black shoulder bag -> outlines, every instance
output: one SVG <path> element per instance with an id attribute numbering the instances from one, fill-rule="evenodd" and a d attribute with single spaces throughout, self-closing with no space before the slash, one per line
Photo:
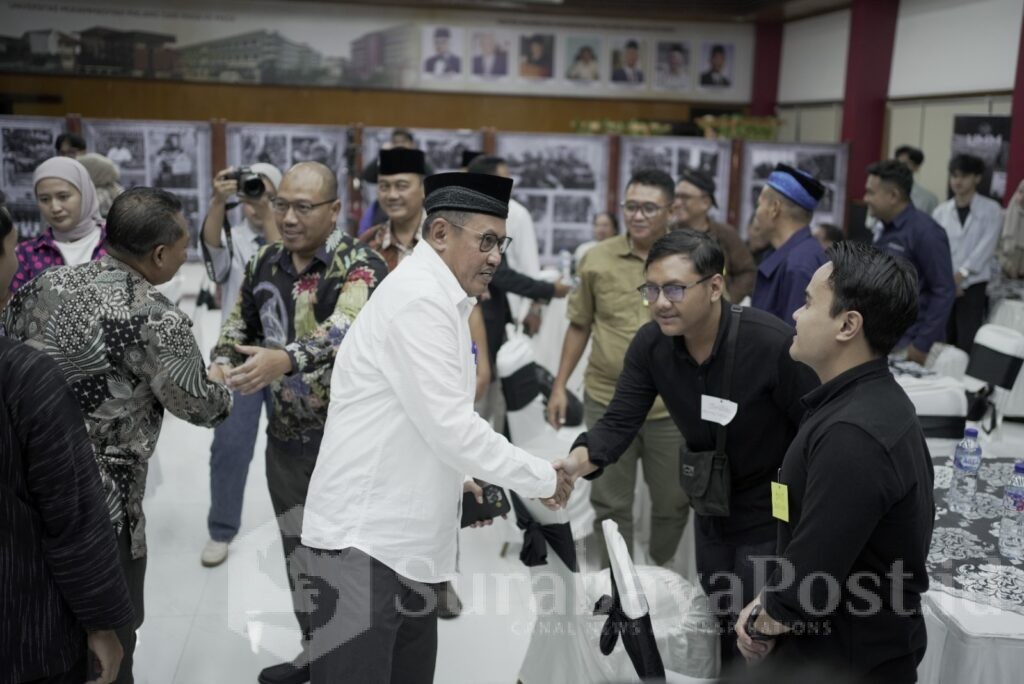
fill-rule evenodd
<path id="1" fill-rule="evenodd" d="M 716 449 L 708 451 L 692 452 L 684 441 L 680 449 L 680 484 L 689 497 L 690 503 L 696 513 L 703 516 L 728 516 L 730 511 L 730 492 L 731 484 L 729 460 L 725 450 L 727 429 L 720 424 L 717 429 Z M 735 357 L 739 325 L 743 307 L 732 305 L 731 310 L 729 328 L 726 341 L 726 352 L 720 398 L 728 399 L 731 392 L 731 380 Z"/>

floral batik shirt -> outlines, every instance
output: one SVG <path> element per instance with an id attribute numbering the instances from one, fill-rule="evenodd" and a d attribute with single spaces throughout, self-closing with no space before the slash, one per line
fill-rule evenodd
<path id="1" fill-rule="evenodd" d="M 388 272 L 387 266 L 379 254 L 339 231 L 334 231 L 301 274 L 294 267 L 291 253 L 279 242 L 261 248 L 249 263 L 235 306 L 222 328 L 220 338 L 211 355 L 212 360 L 236 367 L 247 359 L 235 349 L 235 345 L 257 345 L 286 351 L 292 359 L 292 371 L 272 384 L 272 408 L 268 421 L 268 436 L 279 443 L 319 442 L 326 420 L 333 363 L 338 348 L 349 328 L 375 288 Z"/>
<path id="2" fill-rule="evenodd" d="M 132 557 L 145 556 L 145 520 L 142 507 L 149 461 L 159 436 L 165 409 L 180 418 L 197 426 L 212 427 L 226 419 L 231 407 L 231 392 L 223 385 L 209 379 L 191 328 L 192 321 L 134 269 L 108 254 L 95 262 L 48 270 L 18 290 L 0 316 L 0 333 L 27 343 L 56 359 L 82 410 L 97 461 L 110 516 L 118 535 L 126 524 L 131 532 Z"/>

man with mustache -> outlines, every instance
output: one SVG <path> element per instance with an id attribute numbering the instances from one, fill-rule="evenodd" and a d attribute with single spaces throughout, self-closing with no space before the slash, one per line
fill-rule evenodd
<path id="1" fill-rule="evenodd" d="M 378 159 L 378 202 L 387 215 L 387 221 L 371 228 L 360 237 L 361 242 L 380 253 L 387 263 L 389 270 L 393 270 L 412 251 L 419 239 L 418 234 L 424 219 L 423 204 L 424 199 L 423 180 L 426 171 L 425 156 L 421 150 L 398 147 L 380 151 Z"/>

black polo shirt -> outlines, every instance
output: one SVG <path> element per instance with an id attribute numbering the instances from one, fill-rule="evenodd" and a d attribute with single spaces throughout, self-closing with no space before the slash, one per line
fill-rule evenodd
<path id="1" fill-rule="evenodd" d="M 745 307 L 741 317 L 729 399 L 738 404 L 737 414 L 727 426 L 726 452 L 730 462 L 731 488 L 730 517 L 696 517 L 704 533 L 738 545 L 768 541 L 776 535 L 770 502 L 770 485 L 805 412 L 799 399 L 820 384 L 812 369 L 791 359 L 789 351 L 794 334 L 793 328 L 767 312 Z M 671 417 L 692 451 L 712 450 L 716 447 L 717 423 L 701 420 L 701 395 L 721 396 L 726 340 L 731 312 L 728 304 L 722 300 L 719 329 L 710 357 L 699 365 L 687 351 L 683 337 L 664 336 L 655 320 L 640 327 L 628 349 L 614 397 L 600 421 L 576 441 L 588 447 L 590 461 L 599 467 L 615 463 L 637 435 L 657 395 L 662 397 Z"/>
<path id="2" fill-rule="evenodd" d="M 778 554 L 793 567 L 795 581 L 784 591 L 765 591 L 765 610 L 772 618 L 787 624 L 804 624 L 803 633 L 780 637 L 773 657 L 798 661 L 825 660 L 858 677 L 889 683 L 916 681 L 916 669 L 926 647 L 925 623 L 920 611 L 920 595 L 929 587 L 925 564 L 931 538 L 934 516 L 932 461 L 913 405 L 889 371 L 884 357 L 846 371 L 804 398 L 809 412 L 785 458 L 779 477 L 788 488 L 789 523 L 779 522 Z M 837 580 L 839 605 L 822 618 L 810 613 L 828 611 L 828 592 L 824 579 L 807 585 L 812 605 L 801 605 L 799 586 L 812 573 L 826 573 Z M 893 568 L 908 574 L 894 594 Z M 776 585 L 781 578 L 778 570 L 767 584 Z M 873 611 L 867 606 L 872 601 L 878 604 Z"/>

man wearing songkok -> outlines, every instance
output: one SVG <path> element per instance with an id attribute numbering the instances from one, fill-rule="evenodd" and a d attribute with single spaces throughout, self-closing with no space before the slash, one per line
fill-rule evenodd
<path id="1" fill-rule="evenodd" d="M 335 225 L 341 208 L 336 177 L 328 167 L 316 162 L 302 162 L 292 167 L 284 176 L 272 205 L 283 240 L 262 248 L 249 263 L 236 305 L 222 329 L 219 342 L 212 352 L 211 376 L 226 377 L 232 390 L 251 395 L 270 385 L 273 399 L 267 427 L 266 480 L 282 539 L 294 609 L 302 634 L 302 654 L 294 661 L 266 667 L 259 675 L 259 684 L 300 684 L 308 680 L 308 621 L 299 587 L 304 570 L 294 550 L 299 546 L 303 509 L 326 420 L 332 368 L 337 351 L 361 309 L 388 270 L 378 254 L 341 232 Z"/>
<path id="2" fill-rule="evenodd" d="M 137 628 L 142 625 L 146 555 L 145 518 L 142 506 L 149 461 L 158 441 L 165 410 L 192 424 L 212 428 L 229 414 L 232 393 L 216 377 L 208 377 L 188 318 L 156 289 L 173 278 L 185 260 L 190 237 L 179 198 L 163 190 L 138 186 L 117 197 L 107 217 L 107 254 L 97 261 L 48 270 L 18 290 L 0 317 L 0 332 L 43 351 L 57 361 L 82 410 L 100 474 L 109 516 L 117 536 L 120 563 L 136 615 L 133 623 L 116 630 L 125 652 L 117 682 L 132 682 L 132 666 Z"/>
<path id="3" fill-rule="evenodd" d="M 543 498 L 551 508 L 565 503 L 572 488 L 566 473 L 512 445 L 474 412 L 475 360 L 467 321 L 476 298 L 486 290 L 508 243 L 504 228 L 512 180 L 470 173 L 448 173 L 427 177 L 423 237 L 409 258 L 384 281 L 351 328 L 335 362 L 325 437 L 310 485 L 301 540 L 308 562 L 314 616 L 312 682 L 325 683 L 343 680 L 367 684 L 397 682 L 414 684 L 433 681 L 437 644 L 436 586 L 454 579 L 458 571 L 460 510 L 467 475 L 515 490 L 522 496 Z"/>
<path id="4" fill-rule="evenodd" d="M 701 171 L 685 169 L 675 188 L 671 230 L 688 227 L 708 234 L 721 245 L 726 258 L 725 271 L 728 299 L 738 304 L 753 292 L 756 272 L 756 266 L 750 251 L 734 227 L 711 219 L 709 213 L 712 208 L 717 209 L 716 184 L 712 177 Z"/>
<path id="5" fill-rule="evenodd" d="M 790 325 L 794 324 L 792 313 L 803 304 L 804 290 L 818 267 L 826 261 L 820 243 L 813 237 L 809 225 L 818 203 L 825 193 L 825 187 L 809 174 L 784 164 L 778 164 L 770 175 L 758 198 L 755 219 L 762 233 L 768 238 L 773 250 L 759 265 L 752 301 L 752 306 L 772 313 Z"/>
<path id="6" fill-rule="evenodd" d="M 758 681 L 787 682 L 795 669 L 812 664 L 847 674 L 857 682 L 908 684 L 917 681 L 917 669 L 928 643 L 921 599 L 929 581 L 926 567 L 935 516 L 933 464 L 914 406 L 888 369 L 887 355 L 917 316 L 917 285 L 913 267 L 904 260 L 864 244 L 844 241 L 828 249 L 829 262 L 818 269 L 807 288 L 805 303 L 795 314 L 797 326 L 789 354 L 812 368 L 823 384 L 802 399 L 808 411 L 772 485 L 773 513 L 778 520 L 778 565 L 761 594 L 744 608 L 737 622 L 738 646 L 749 663 L 776 664 Z"/>
<path id="7" fill-rule="evenodd" d="M 360 236 L 360 241 L 382 255 L 387 263 L 389 270 L 393 270 L 404 258 L 411 254 L 419 238 L 418 233 L 425 217 L 423 210 L 424 191 L 423 182 L 425 171 L 425 155 L 421 150 L 398 147 L 379 151 L 377 199 L 387 216 L 386 222 L 372 227 Z"/>

